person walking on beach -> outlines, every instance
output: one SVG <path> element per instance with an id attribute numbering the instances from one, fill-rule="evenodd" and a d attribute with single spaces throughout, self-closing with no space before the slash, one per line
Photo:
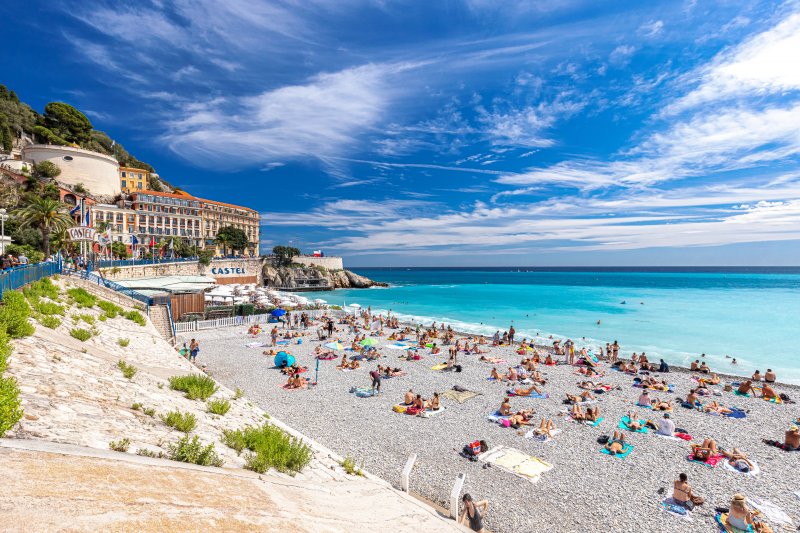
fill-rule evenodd
<path id="1" fill-rule="evenodd" d="M 379 364 L 377 370 L 370 371 L 370 376 L 372 379 L 372 395 L 375 396 L 377 391 L 377 395 L 381 394 L 380 393 L 381 385 L 381 372 L 382 368 Z"/>
<path id="2" fill-rule="evenodd" d="M 327 328 L 328 336 L 331 337 L 333 333 L 334 327 L 334 323 L 332 319 L 329 319 L 327 324 Z"/>
<path id="3" fill-rule="evenodd" d="M 194 363 L 199 352 L 199 343 L 193 338 L 190 342 L 189 350 L 190 356 L 190 361 Z"/>
<path id="4" fill-rule="evenodd" d="M 481 533 L 485 531 L 483 524 L 483 520 L 488 510 L 489 502 L 485 500 L 474 502 L 470 494 L 466 493 L 462 496 L 462 501 L 464 508 L 459 519 L 459 523 L 463 524 L 468 519 L 469 528 L 474 532 Z"/>
<path id="5" fill-rule="evenodd" d="M 271 331 L 271 334 L 270 332 L 272 346 L 276 346 L 277 339 L 278 337 L 278 333 L 277 326 L 274 326 Z"/>
<path id="6" fill-rule="evenodd" d="M 612 349 L 613 357 L 612 363 L 617 361 L 618 360 L 619 346 L 617 340 L 615 340 L 612 345 Z"/>
<path id="7" fill-rule="evenodd" d="M 515 331 L 515 329 L 512 324 L 509 329 L 508 334 L 509 344 L 513 346 L 514 341 Z"/>

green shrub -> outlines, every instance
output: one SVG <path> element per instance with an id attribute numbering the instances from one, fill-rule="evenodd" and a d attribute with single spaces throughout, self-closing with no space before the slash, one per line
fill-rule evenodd
<path id="1" fill-rule="evenodd" d="M 7 431 L 14 427 L 22 417 L 23 412 L 20 408 L 21 402 L 19 398 L 19 390 L 15 378 L 11 377 L 0 377 L 0 437 L 3 437 Z"/>
<path id="2" fill-rule="evenodd" d="M 122 372 L 125 378 L 130 379 L 139 371 L 136 367 L 127 363 L 123 360 L 118 360 L 117 366 Z"/>
<path id="3" fill-rule="evenodd" d="M 352 475 L 363 476 L 363 472 L 361 468 L 358 467 L 354 458 L 349 455 L 347 455 L 340 464 L 348 475 Z"/>
<path id="4" fill-rule="evenodd" d="M 97 298 L 86 290 L 82 288 L 72 288 L 67 290 L 68 296 L 72 298 L 78 306 L 80 308 L 90 308 L 94 306 L 97 302 Z"/>
<path id="5" fill-rule="evenodd" d="M 168 426 L 185 433 L 189 433 L 196 427 L 196 418 L 194 414 L 190 413 L 182 413 L 178 410 L 169 412 L 165 415 L 160 415 L 161 420 Z"/>
<path id="6" fill-rule="evenodd" d="M 226 400 L 220 399 L 208 401 L 208 410 L 210 413 L 224 416 L 229 410 L 231 406 L 230 402 Z"/>
<path id="7" fill-rule="evenodd" d="M 39 321 L 42 325 L 48 328 L 53 329 L 57 328 L 62 323 L 61 319 L 54 316 L 44 316 L 39 319 Z"/>
<path id="8" fill-rule="evenodd" d="M 244 395 L 244 391 L 237 387 L 233 398 L 235 400 L 237 400 L 243 397 Z"/>
<path id="9" fill-rule="evenodd" d="M 92 335 L 91 332 L 84 329 L 78 328 L 74 328 L 70 330 L 70 334 L 72 337 L 84 342 L 93 336 Z"/>
<path id="10" fill-rule="evenodd" d="M 44 258 L 43 252 L 29 245 L 10 244 L 6 246 L 4 252 L 18 257 L 22 252 L 28 259 L 30 264 L 42 262 Z"/>
<path id="11" fill-rule="evenodd" d="M 195 400 L 199 399 L 205 401 L 217 391 L 218 387 L 212 378 L 206 375 L 200 374 L 192 374 L 184 376 L 174 376 L 169 378 L 170 389 L 185 392 L 187 398 Z"/>
<path id="12" fill-rule="evenodd" d="M 163 458 L 164 456 L 163 452 L 159 452 L 157 453 L 150 450 L 143 448 L 141 448 L 136 451 L 137 455 L 142 456 L 154 458 Z"/>
<path id="13" fill-rule="evenodd" d="M 7 291 L 3 294 L 2 301 L 3 305 L 0 306 L 0 324 L 4 325 L 8 334 L 13 338 L 21 338 L 31 335 L 35 330 L 34 326 L 27 321 L 31 314 L 31 309 L 25 297 L 20 292 L 14 291 Z"/>
<path id="14" fill-rule="evenodd" d="M 107 316 L 104 314 L 102 314 L 98 316 L 98 320 L 102 322 L 105 322 L 107 320 Z"/>
<path id="15" fill-rule="evenodd" d="M 143 408 L 143 404 L 138 402 L 136 402 L 132 404 L 131 409 L 137 411 L 142 409 Z"/>
<path id="16" fill-rule="evenodd" d="M 37 301 L 42 297 L 46 297 L 52 300 L 57 300 L 60 293 L 59 289 L 51 282 L 49 278 L 45 278 L 32 283 L 23 289 L 22 290 L 25 297 L 31 302 Z"/>
<path id="17" fill-rule="evenodd" d="M 224 461 L 216 454 L 213 443 L 204 447 L 196 435 L 190 440 L 189 436 L 187 435 L 175 443 L 168 446 L 169 450 L 169 458 L 172 460 L 200 465 L 221 467 Z"/>
<path id="18" fill-rule="evenodd" d="M 153 408 L 144 408 L 143 411 L 144 414 L 148 416 L 153 417 L 155 416 L 155 409 Z"/>
<path id="19" fill-rule="evenodd" d="M 119 315 L 124 313 L 124 309 L 121 307 L 111 302 L 103 300 L 99 300 L 96 305 L 101 308 L 104 312 L 104 316 L 108 318 L 115 318 Z"/>
<path id="20" fill-rule="evenodd" d="M 58 315 L 65 316 L 65 308 L 57 303 L 51 302 L 41 301 L 37 301 L 32 304 L 34 310 L 42 314 L 47 316 L 54 315 Z"/>
<path id="21" fill-rule="evenodd" d="M 146 320 L 140 312 L 135 310 L 127 311 L 127 312 L 123 311 L 122 315 L 129 320 L 130 320 L 141 326 L 146 326 Z"/>
<path id="22" fill-rule="evenodd" d="M 117 342 L 119 346 L 123 347 L 127 347 L 130 343 L 130 339 L 124 338 L 119 338 Z"/>
<path id="23" fill-rule="evenodd" d="M 84 322 L 90 325 L 94 325 L 96 324 L 96 320 L 94 316 L 93 315 L 84 313 L 85 314 L 75 314 L 71 317 L 77 321 L 79 320 Z"/>
<path id="24" fill-rule="evenodd" d="M 311 448 L 298 439 L 291 436 L 279 428 L 268 423 L 260 427 L 247 426 L 240 430 L 227 430 L 223 432 L 225 443 L 240 453 L 244 448 L 252 452 L 245 457 L 245 468 L 261 473 L 265 472 L 270 468 L 274 468 L 281 472 L 292 474 L 298 473 L 311 462 L 312 454 Z"/>
<path id="25" fill-rule="evenodd" d="M 129 448 L 130 444 L 130 439 L 124 438 L 119 441 L 111 441 L 109 444 L 109 448 L 115 451 L 122 452 L 127 452 Z"/>

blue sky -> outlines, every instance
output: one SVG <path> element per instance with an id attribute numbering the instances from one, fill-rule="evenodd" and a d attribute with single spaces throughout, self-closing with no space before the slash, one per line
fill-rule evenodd
<path id="1" fill-rule="evenodd" d="M 18 2 L 10 7 L 2 56 L 4 83 L 39 110 L 49 101 L 64 100 L 87 112 L 97 128 L 105 130 L 139 158 L 150 162 L 165 179 L 198 195 L 253 207 L 263 213 L 263 246 L 286 243 L 343 255 L 349 265 L 798 265 L 800 257 L 800 2 L 713 1 L 605 2 L 595 0 L 493 1 L 284 0 L 280 2 L 195 0 Z"/>

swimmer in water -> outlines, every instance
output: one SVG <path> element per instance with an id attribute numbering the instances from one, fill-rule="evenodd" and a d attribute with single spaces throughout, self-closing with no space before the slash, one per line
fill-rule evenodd
<path id="1" fill-rule="evenodd" d="M 597 325 L 600 325 L 601 324 L 601 320 L 598 320 L 597 323 Z"/>

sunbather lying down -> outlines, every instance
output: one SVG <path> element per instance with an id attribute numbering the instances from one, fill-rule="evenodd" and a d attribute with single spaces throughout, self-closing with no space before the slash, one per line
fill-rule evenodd
<path id="1" fill-rule="evenodd" d="M 487 362 L 494 364 L 498 364 L 499 363 L 504 362 L 504 360 L 499 358 L 489 357 L 484 356 L 482 355 L 479 359 L 480 361 Z"/>
<path id="2" fill-rule="evenodd" d="M 703 407 L 704 412 L 715 412 L 721 414 L 729 414 L 733 412 L 732 410 L 719 404 L 715 399 L 714 401 L 705 404 Z"/>
<path id="3" fill-rule="evenodd" d="M 706 438 L 701 445 L 696 444 L 692 444 L 692 458 L 695 460 L 704 462 L 713 456 L 718 454 L 718 448 L 714 439 L 710 438 Z"/>
<path id="4" fill-rule="evenodd" d="M 652 405 L 652 409 L 658 411 L 673 411 L 672 401 L 663 401 L 656 398 L 653 401 Z"/>
<path id="5" fill-rule="evenodd" d="M 537 394 L 541 395 L 542 393 L 541 389 L 534 385 L 531 385 L 528 389 L 522 388 L 517 388 L 513 390 L 517 396 L 530 396 L 532 392 L 536 392 Z"/>
<path id="6" fill-rule="evenodd" d="M 571 416 L 574 420 L 581 421 L 585 421 L 594 422 L 598 420 L 600 415 L 600 410 L 599 406 L 588 406 L 585 411 L 580 405 L 574 404 L 571 410 Z"/>
<path id="7" fill-rule="evenodd" d="M 580 403 L 587 401 L 594 400 L 595 398 L 587 389 L 578 395 L 572 395 L 566 392 L 566 398 L 569 402 L 573 404 Z"/>
<path id="8" fill-rule="evenodd" d="M 734 447 L 732 451 L 729 452 L 725 450 L 720 449 L 719 452 L 726 457 L 730 465 L 742 472 L 748 472 L 756 467 L 752 462 L 751 462 L 746 454 L 737 448 Z"/>
<path id="9" fill-rule="evenodd" d="M 534 429 L 534 434 L 542 436 L 546 436 L 552 439 L 552 433 L 555 428 L 553 421 L 545 417 L 541 421 L 539 427 Z"/>
<path id="10" fill-rule="evenodd" d="M 532 417 L 535 412 L 533 409 L 528 409 L 524 410 L 521 410 L 517 412 L 509 417 L 510 426 L 515 427 L 519 425 L 530 425 Z"/>
<path id="11" fill-rule="evenodd" d="M 636 431 L 640 430 L 645 426 L 639 420 L 636 411 L 630 411 L 627 413 L 628 421 L 625 425 L 631 430 Z"/>
<path id="12" fill-rule="evenodd" d="M 625 437 L 624 432 L 615 430 L 611 439 L 606 443 L 605 447 L 611 455 L 615 455 L 623 452 L 626 446 Z"/>

